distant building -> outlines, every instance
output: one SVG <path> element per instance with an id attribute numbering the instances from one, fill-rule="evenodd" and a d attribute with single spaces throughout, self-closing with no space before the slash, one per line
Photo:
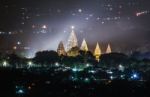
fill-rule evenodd
<path id="1" fill-rule="evenodd" d="M 79 50 L 81 50 L 77 47 L 75 47 L 71 48 L 67 53 L 67 56 L 71 56 L 74 57 L 78 55 L 79 55 Z"/>
<path id="2" fill-rule="evenodd" d="M 61 41 L 58 46 L 57 51 L 58 55 L 66 55 L 65 49 L 62 41 Z"/>
<path id="3" fill-rule="evenodd" d="M 71 48 L 76 47 L 78 47 L 78 41 L 75 33 L 73 28 L 72 27 L 72 31 L 69 37 L 67 45 L 67 51 L 71 50 Z"/>
<path id="4" fill-rule="evenodd" d="M 97 42 L 96 47 L 94 53 L 94 55 L 97 61 L 99 61 L 99 59 L 101 55 L 101 50 L 98 43 Z"/>
<path id="5" fill-rule="evenodd" d="M 82 51 L 86 51 L 87 52 L 88 51 L 88 47 L 86 42 L 84 38 L 83 40 L 80 48 Z"/>
<path id="6" fill-rule="evenodd" d="M 72 31 L 69 37 L 67 45 L 67 56 L 77 56 L 79 54 L 78 41 L 76 35 L 74 31 L 74 28 L 72 28 Z"/>
<path id="7" fill-rule="evenodd" d="M 71 56 L 75 57 L 75 56 L 79 55 L 79 51 L 81 50 L 86 52 L 89 51 L 87 43 L 85 39 L 83 39 L 80 49 L 78 46 L 78 41 L 76 35 L 74 31 L 74 27 L 72 27 L 72 30 L 69 37 L 66 48 L 67 49 L 66 52 L 63 44 L 61 41 L 59 44 L 57 51 L 59 55 L 64 55 Z M 99 45 L 99 42 L 98 44 L 97 42 L 96 47 L 93 54 L 95 57 L 98 62 L 102 53 L 101 49 Z M 110 44 L 108 44 L 107 48 L 105 53 L 109 53 L 108 54 L 112 52 L 112 50 Z"/>
<path id="8" fill-rule="evenodd" d="M 112 52 L 110 45 L 109 43 L 106 50 L 107 55 L 108 54 Z"/>

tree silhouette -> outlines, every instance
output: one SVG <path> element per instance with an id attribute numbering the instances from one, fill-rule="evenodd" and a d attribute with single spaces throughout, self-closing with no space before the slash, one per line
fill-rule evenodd
<path id="1" fill-rule="evenodd" d="M 59 57 L 57 53 L 58 52 L 52 51 L 43 51 L 41 52 L 37 52 L 33 60 L 34 60 L 35 63 L 43 65 L 45 64 L 46 65 L 50 64 L 54 64 L 54 63 L 59 61 Z"/>
<path id="2" fill-rule="evenodd" d="M 109 54 L 105 54 L 101 55 L 100 62 L 101 63 L 104 65 L 108 66 L 109 67 L 118 67 L 119 64 L 123 64 L 121 65 L 129 63 L 128 62 L 128 56 L 124 55 L 126 54 L 118 53 L 111 53 Z"/>

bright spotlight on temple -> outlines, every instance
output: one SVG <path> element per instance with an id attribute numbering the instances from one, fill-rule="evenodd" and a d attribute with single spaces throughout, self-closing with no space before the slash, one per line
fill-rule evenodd
<path id="1" fill-rule="evenodd" d="M 64 55 L 71 56 L 75 57 L 75 56 L 79 55 L 79 51 L 82 50 L 80 51 L 85 51 L 85 52 L 89 51 L 88 45 L 86 44 L 88 44 L 84 38 L 83 40 L 80 47 L 79 46 L 78 40 L 75 32 L 75 27 L 73 26 L 71 26 L 71 32 L 67 42 L 67 46 L 65 48 L 63 42 L 61 41 L 58 46 L 57 51 L 58 55 Z M 100 59 L 100 55 L 101 57 L 102 52 L 101 48 L 98 42 L 97 41 L 96 47 L 93 53 L 93 56 L 94 54 L 96 60 L 99 61 Z M 112 51 L 110 44 L 108 44 L 107 48 L 105 53 L 111 53 Z"/>

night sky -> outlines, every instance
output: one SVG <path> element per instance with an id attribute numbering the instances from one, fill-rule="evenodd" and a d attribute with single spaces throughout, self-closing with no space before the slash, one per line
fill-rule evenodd
<path id="1" fill-rule="evenodd" d="M 75 25 L 75 31 L 79 40 L 79 45 L 84 37 L 88 43 L 89 48 L 93 49 L 97 41 L 99 42 L 103 51 L 109 42 L 112 46 L 113 51 L 124 51 L 122 52 L 134 50 L 147 51 L 150 49 L 150 7 L 150 0 L 0 0 L 0 31 L 3 32 L 10 33 L 8 32 L 14 33 L 12 32 L 24 33 L 19 36 L 15 38 L 13 42 L 21 41 L 25 45 L 29 46 L 35 49 L 36 51 L 41 50 L 52 49 L 56 50 L 58 43 L 62 40 L 66 44 L 67 39 L 71 30 L 70 27 Z M 1 34 L 0 38 L 1 47 L 6 41 L 8 46 L 13 43 L 8 41 L 12 40 L 11 36 L 7 37 L 7 35 L 3 36 L 3 38 Z"/>

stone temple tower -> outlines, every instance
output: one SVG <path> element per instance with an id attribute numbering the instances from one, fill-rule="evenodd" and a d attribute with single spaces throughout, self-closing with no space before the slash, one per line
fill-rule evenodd
<path id="1" fill-rule="evenodd" d="M 94 53 L 94 55 L 97 61 L 99 61 L 99 59 L 102 53 L 100 47 L 99 48 L 99 43 L 97 43 Z"/>
<path id="2" fill-rule="evenodd" d="M 66 50 L 67 48 L 67 51 L 71 50 L 71 48 L 76 47 L 78 47 L 78 41 L 76 35 L 74 31 L 74 27 L 72 27 L 72 31 L 71 31 L 68 41 L 67 46 Z"/>
<path id="3" fill-rule="evenodd" d="M 107 55 L 108 54 L 112 52 L 110 45 L 109 43 L 106 50 Z"/>
<path id="4" fill-rule="evenodd" d="M 57 51 L 58 55 L 66 55 L 65 49 L 62 41 L 61 41 L 58 46 Z"/>
<path id="5" fill-rule="evenodd" d="M 86 43 L 85 39 L 83 39 L 80 49 L 87 52 L 88 50 L 87 41 Z"/>

